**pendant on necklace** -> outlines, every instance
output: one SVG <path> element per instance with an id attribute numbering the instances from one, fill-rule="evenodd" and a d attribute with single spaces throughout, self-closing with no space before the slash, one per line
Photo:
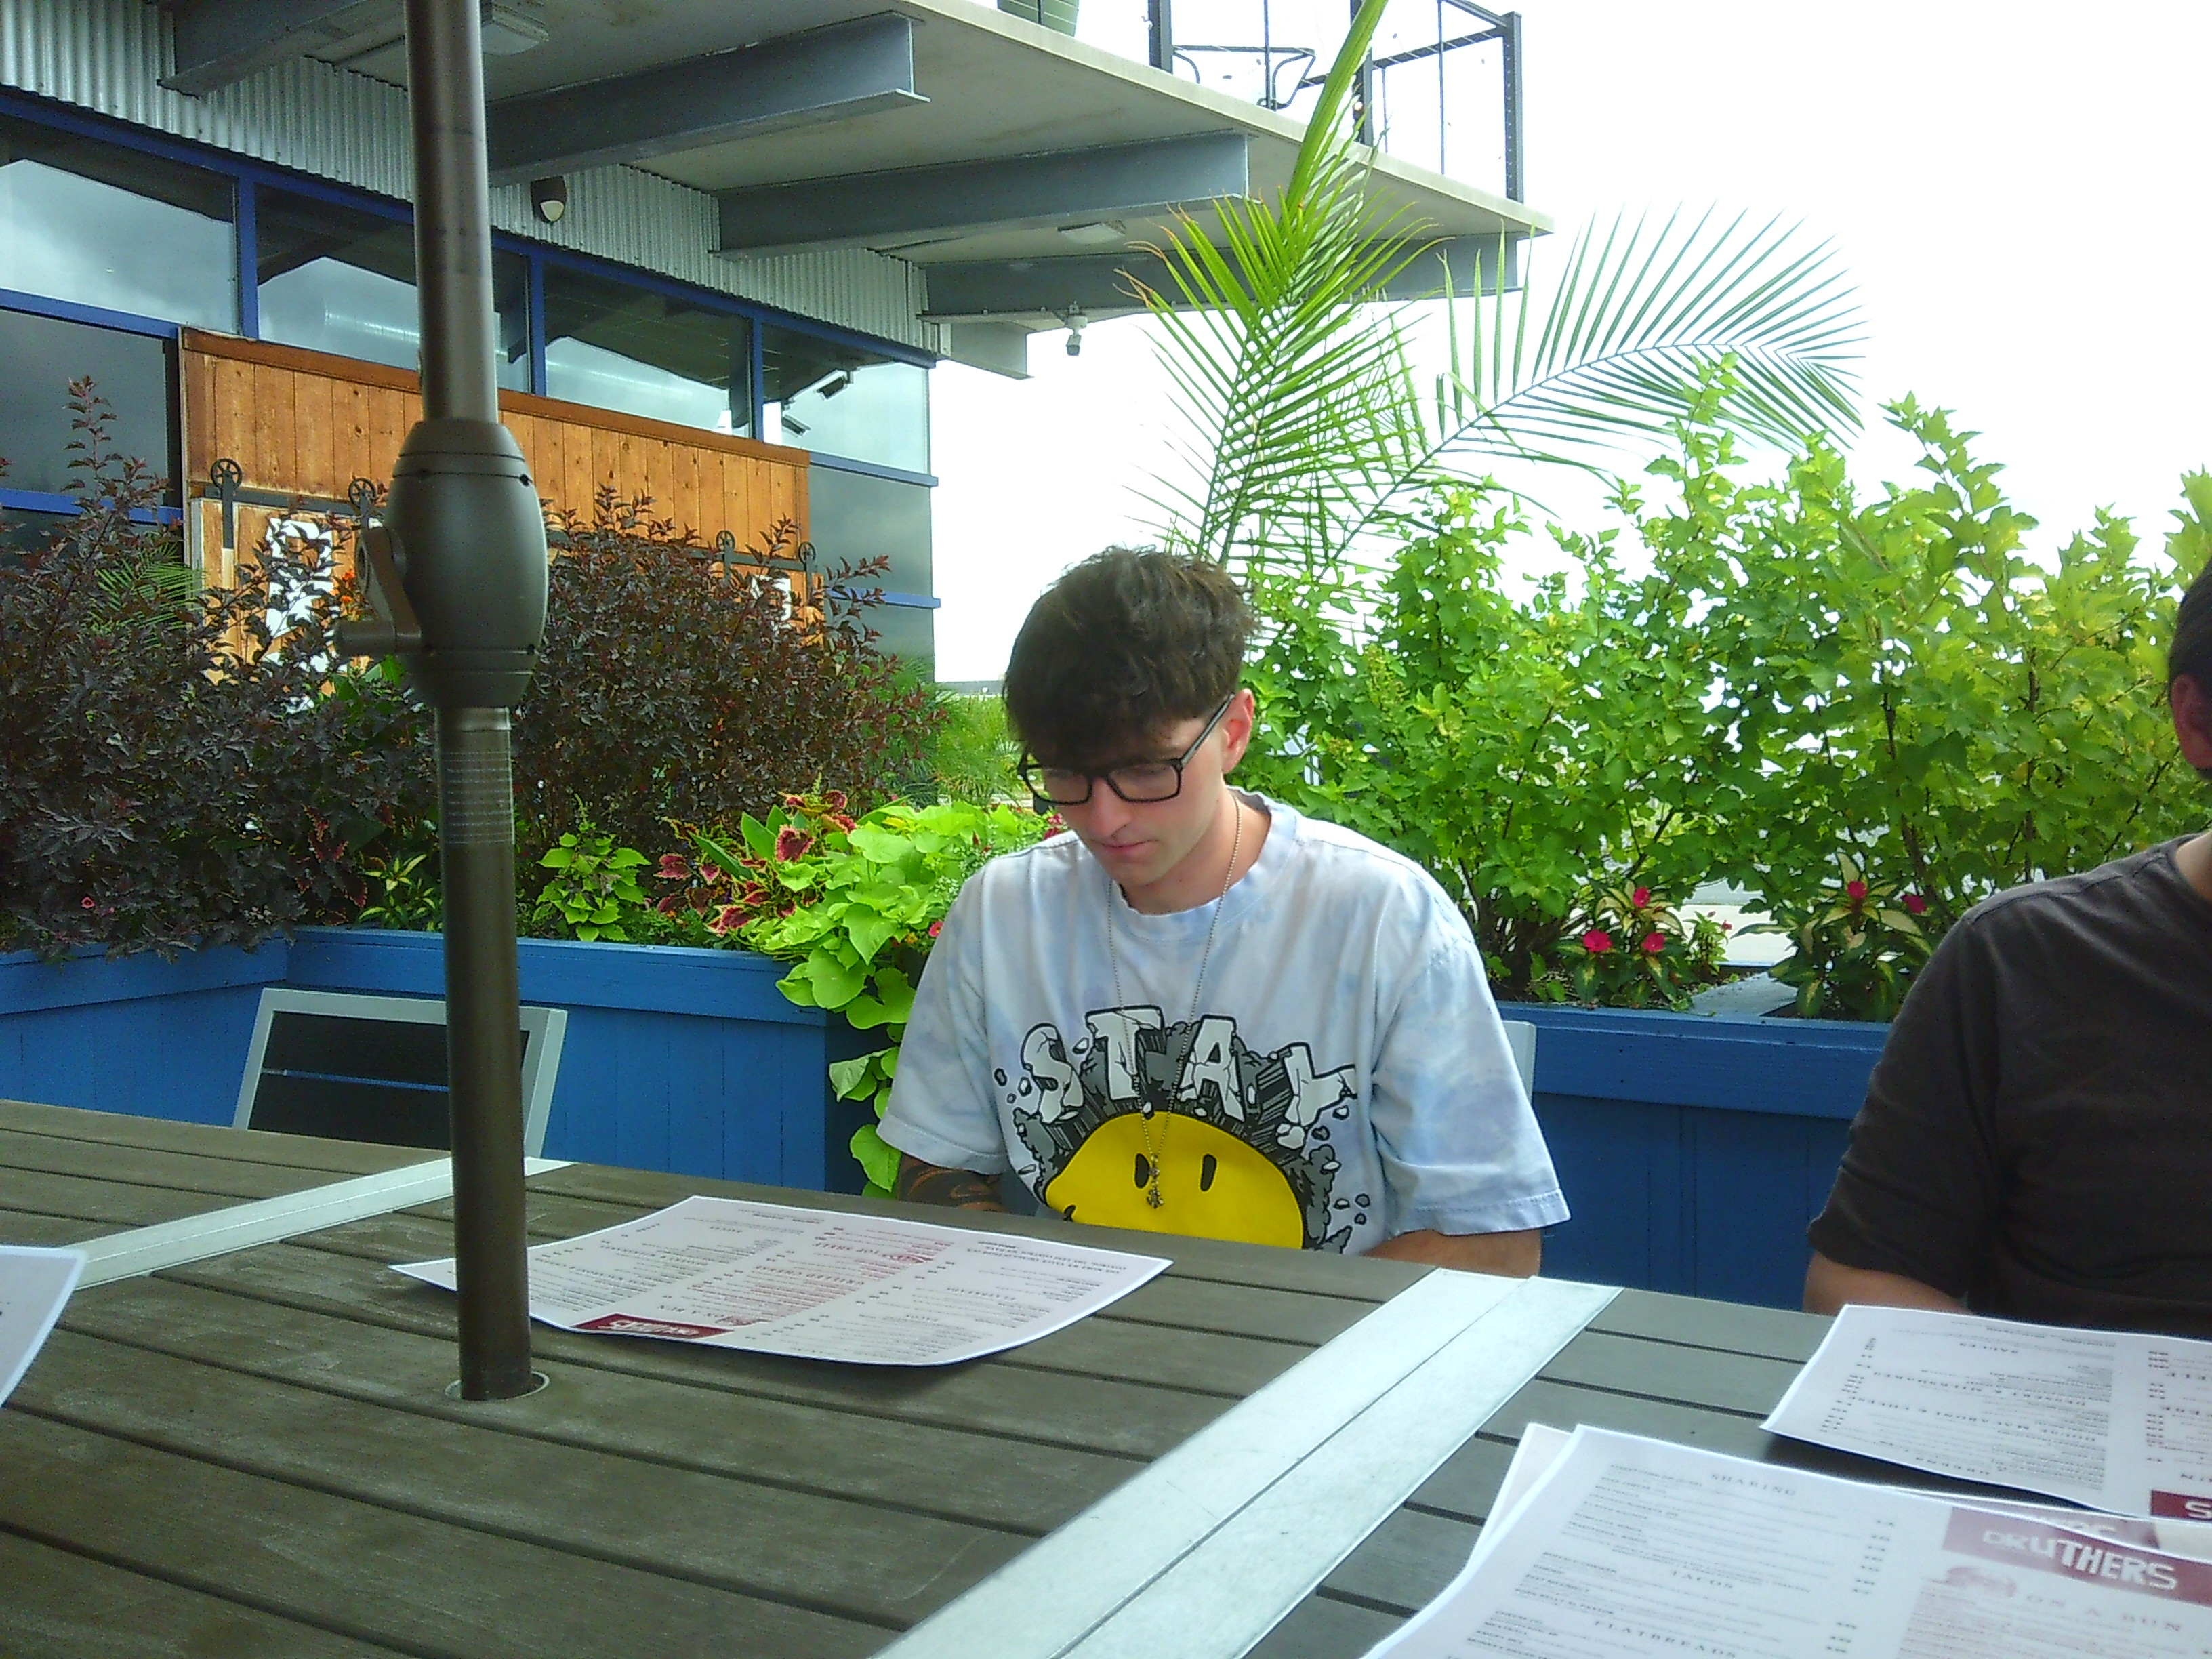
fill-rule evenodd
<path id="1" fill-rule="evenodd" d="M 1147 1189 L 1146 1200 L 1150 1207 L 1156 1209 L 1162 1207 L 1164 1201 L 1157 1175 Z"/>

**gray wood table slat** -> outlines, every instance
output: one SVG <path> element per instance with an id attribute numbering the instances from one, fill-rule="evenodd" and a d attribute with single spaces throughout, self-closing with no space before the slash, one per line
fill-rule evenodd
<path id="1" fill-rule="evenodd" d="M 1142 1465 L 1142 1460 L 1009 1440 L 964 1428 L 913 1423 L 562 1364 L 540 1352 L 538 1361 L 556 1384 L 525 1412 L 447 1401 L 439 1386 L 453 1368 L 452 1340 L 392 1331 L 203 1289 L 166 1276 L 119 1283 L 73 1301 L 62 1328 L 140 1350 L 210 1364 L 262 1379 L 376 1406 L 478 1425 L 511 1417 L 516 1429 L 540 1440 L 821 1496 L 862 1501 L 1035 1536 L 1063 1519 L 1068 1504 L 1101 1497 Z"/>
<path id="2" fill-rule="evenodd" d="M 880 1646 L 887 1632 L 859 1622 L 586 1558 L 304 1486 L 246 1473 L 44 1418 L 13 1404 L 0 1412 L 0 1530 L 137 1570 L 151 1577 L 322 1629 L 439 1659 L 544 1659 L 544 1656 L 728 1655 L 735 1632 L 746 1632 L 758 1652 L 803 1659 L 854 1659 Z"/>
<path id="3" fill-rule="evenodd" d="M 215 1203 L 248 1201 L 299 1192 L 355 1174 L 259 1162 L 230 1162 L 217 1156 L 107 1144 L 75 1142 L 56 1136 L 0 1129 L 0 1170 L 117 1182 L 148 1189 L 168 1189 L 178 1194 L 176 1214 L 192 1214 Z M 406 1148 L 409 1156 L 393 1158 L 388 1168 L 439 1157 L 439 1153 Z"/>
<path id="4" fill-rule="evenodd" d="M 61 1330 L 54 1334 L 37 1370 L 7 1408 L 241 1473 L 555 1550 L 579 1560 L 608 1563 L 795 1606 L 824 1607 L 890 1629 L 902 1628 L 1012 1558 L 1030 1540 L 999 1529 L 784 1486 L 772 1492 L 741 1480 L 544 1439 L 529 1432 L 539 1409 L 523 1402 L 480 1409 L 477 1423 L 370 1403 Z M 448 1356 L 422 1354 L 413 1382 L 419 1395 L 440 1396 L 453 1368 Z M 632 1413 L 669 1413 L 681 1401 L 631 1400 Z"/>
<path id="5" fill-rule="evenodd" d="M 618 1340 L 539 1328 L 532 1335 L 538 1357 L 629 1376 L 686 1382 L 738 1395 L 771 1398 L 1060 1446 L 1147 1459 L 1158 1455 L 1214 1419 L 1231 1402 L 1219 1395 L 1027 1370 L 994 1362 L 919 1372 L 848 1370 L 817 1363 L 640 1340 Z M 272 1246 L 167 1271 L 161 1277 L 437 1338 L 450 1344 L 455 1331 L 452 1299 L 401 1279 L 377 1263 L 295 1243 Z"/>
<path id="6" fill-rule="evenodd" d="M 0 1166 L 0 1243 L 40 1242 L 14 1237 L 8 1217 L 19 1215 L 71 1223 L 81 1229 L 78 1237 L 91 1237 L 204 1213 L 246 1201 L 231 1194 L 181 1192 L 172 1187 L 142 1186 L 117 1180 Z"/>
<path id="7" fill-rule="evenodd" d="M 123 1650 L 361 1654 L 869 1654 L 1422 1277 L 1422 1268 L 985 1216 L 931 1218 L 984 1231 L 1037 1231 L 1175 1258 L 1170 1270 L 1104 1314 L 1006 1356 L 945 1370 L 868 1370 L 536 1329 L 535 1350 L 553 1385 L 532 1399 L 485 1407 L 447 1400 L 455 1319 L 453 1298 L 390 1272 L 390 1263 L 451 1254 L 450 1205 L 441 1202 L 84 1291 L 0 1421 L 0 1565 L 33 1563 L 47 1602 L 82 1581 L 104 1606 L 143 1607 L 168 1641 Z M 1527 1422 L 1602 1424 L 1753 1455 L 1791 1455 L 1755 1425 L 1819 1339 L 1820 1322 L 1784 1314 L 1627 1292 L 1500 1409 L 1255 1650 L 1264 1659 L 1354 1659 L 1458 1571 Z M 325 1144 L 0 1104 L 0 1182 L 27 1182 L 16 1225 L 84 1225 L 59 1203 L 152 1221 L 162 1205 L 245 1201 L 420 1160 L 420 1152 Z M 588 1231 L 662 1206 L 690 1192 L 866 1212 L 867 1201 L 575 1165 L 533 1177 L 528 1224 L 538 1241 Z M 0 1653 L 106 1652 L 47 1632 L 0 1596 Z M 191 1619 L 231 1645 L 192 1649 L 174 1631 Z M 11 1209 L 0 1183 L 0 1240 Z"/>
<path id="8" fill-rule="evenodd" d="M 9 1659 L 384 1659 L 394 1651 L 0 1531 L 0 1585 L 7 1586 L 5 1617 L 0 1626 Z"/>
<path id="9" fill-rule="evenodd" d="M 117 1231 L 114 1224 L 0 1207 L 0 1245 L 51 1247 L 71 1245 Z"/>
<path id="10" fill-rule="evenodd" d="M 88 1144 L 198 1154 L 214 1152 L 226 1162 L 289 1166 L 332 1177 L 375 1173 L 435 1156 L 421 1149 L 217 1127 L 0 1099 L 0 1129 Z"/>

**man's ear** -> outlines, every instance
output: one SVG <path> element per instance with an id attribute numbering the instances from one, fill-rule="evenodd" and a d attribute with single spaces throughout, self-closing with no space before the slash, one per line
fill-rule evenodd
<path id="1" fill-rule="evenodd" d="M 1249 689 L 1240 688 L 1236 693 L 1222 723 L 1224 743 L 1223 765 L 1224 774 L 1234 769 L 1249 746 L 1255 722 L 1255 701 Z"/>
<path id="2" fill-rule="evenodd" d="M 2201 772 L 2212 772 L 2212 690 L 2195 676 L 2185 674 L 2175 678 L 2169 689 L 2170 709 L 2183 756 L 2187 763 Z"/>

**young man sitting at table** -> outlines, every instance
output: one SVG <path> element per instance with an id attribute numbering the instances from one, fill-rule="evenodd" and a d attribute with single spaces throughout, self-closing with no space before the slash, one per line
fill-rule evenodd
<path id="1" fill-rule="evenodd" d="M 1534 1274 L 1543 1228 L 1568 1213 L 1520 1081 L 1468 927 L 1437 883 L 1413 862 L 1354 834 L 1226 783 L 1253 732 L 1254 698 L 1237 684 L 1250 619 L 1237 586 L 1218 568 L 1165 553 L 1113 549 L 1074 567 L 1036 602 L 1013 646 L 1004 694 L 1028 786 L 1073 831 L 993 861 L 970 879 L 951 910 L 918 988 L 881 1134 L 903 1154 L 896 1191 L 920 1202 L 1000 1210 L 1001 1177 L 1011 1172 L 1042 1206 L 1075 1222 L 1377 1255 L 1497 1273 Z"/>
<path id="2" fill-rule="evenodd" d="M 1814 1253 L 1804 1291 L 1808 1310 L 1832 1313 L 1847 1302 L 1954 1310 L 2057 1323 L 2212 1336 L 2212 833 L 2163 844 L 2095 870 L 2004 892 L 1972 910 L 1946 936 L 1907 995 L 1873 1076 L 1830 1201 L 1808 1231 Z M 2169 653 L 2169 704 L 2183 758 L 2212 781 L 2212 567 L 2185 595 Z"/>

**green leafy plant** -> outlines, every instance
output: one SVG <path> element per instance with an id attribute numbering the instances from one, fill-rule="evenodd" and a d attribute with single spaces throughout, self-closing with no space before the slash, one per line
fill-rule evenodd
<path id="1" fill-rule="evenodd" d="M 1727 935 L 1723 925 L 1704 915 L 1685 922 L 1676 909 L 1644 887 L 1598 890 L 1553 951 L 1554 970 L 1537 981 L 1534 988 L 1540 1000 L 1560 994 L 1590 1006 L 1684 1009 L 1696 990 L 1726 981 L 1723 961 Z"/>
<path id="2" fill-rule="evenodd" d="M 888 1103 L 899 1047 L 923 963 L 963 883 L 990 857 L 1035 843 L 1059 828 L 1056 820 L 1015 805 L 944 802 L 921 807 L 895 800 L 856 819 L 846 813 L 842 795 L 789 796 L 765 819 L 744 818 L 738 846 L 705 833 L 695 836 L 695 858 L 661 865 L 662 878 L 686 884 L 678 904 L 715 903 L 712 921 L 723 935 L 793 965 L 778 987 L 794 1003 L 840 1013 L 856 1030 L 882 1031 L 886 1046 L 832 1066 L 831 1082 L 842 1098 L 871 1101 L 878 1119 Z M 875 1194 L 888 1193 L 896 1171 L 897 1154 L 866 1123 L 850 1142 Z"/>
<path id="3" fill-rule="evenodd" d="M 1791 940 L 1792 955 L 1772 970 L 1774 977 L 1798 990 L 1794 1011 L 1801 1017 L 1886 1021 L 1893 1016 L 1917 970 L 1931 953 L 1931 940 L 1919 921 L 1930 908 L 1921 896 L 1892 884 L 1869 880 L 1849 852 L 1836 855 L 1837 878 L 1821 890 L 1778 902 L 1778 921 L 1751 930 L 1782 932 Z"/>
<path id="4" fill-rule="evenodd" d="M 1610 526 L 1552 534 L 1566 568 L 1516 593 L 1504 551 L 1522 525 L 1513 501 L 1492 486 L 1435 491 L 1374 588 L 1363 643 L 1314 611 L 1282 607 L 1251 671 L 1261 726 L 1245 772 L 1269 792 L 1372 835 L 1424 862 L 1467 910 L 1502 997 L 1632 993 L 1573 954 L 1596 893 L 1628 885 L 1680 894 L 1711 878 L 1737 881 L 1794 922 L 1822 1008 L 1882 1011 L 1909 981 L 1914 950 L 1877 932 L 1869 945 L 1889 977 L 1820 966 L 1844 948 L 1802 929 L 1832 906 L 1839 842 L 1872 885 L 1927 905 L 1914 924 L 1930 945 L 1969 907 L 2000 888 L 2098 864 L 2197 825 L 2201 786 L 2179 757 L 2164 708 L 2163 651 L 2178 594 L 2204 555 L 2212 478 L 2190 477 L 2177 530 L 2160 550 L 2111 517 L 2039 557 L 2025 549 L 2033 528 L 1945 416 L 1904 401 L 1889 417 L 1923 447 L 1921 479 L 1861 500 L 1833 449 L 1816 444 L 1772 477 L 1750 477 L 1717 414 L 1725 372 L 1644 484 L 1616 490 Z"/>
<path id="5" fill-rule="evenodd" d="M 577 830 L 563 832 L 538 861 L 540 866 L 556 872 L 540 891 L 530 914 L 531 926 L 586 941 L 631 942 L 633 927 L 651 913 L 653 902 L 639 882 L 637 872 L 649 863 L 646 856 L 631 847 L 617 846 L 612 836 L 598 830 L 587 816 L 579 816 Z"/>

